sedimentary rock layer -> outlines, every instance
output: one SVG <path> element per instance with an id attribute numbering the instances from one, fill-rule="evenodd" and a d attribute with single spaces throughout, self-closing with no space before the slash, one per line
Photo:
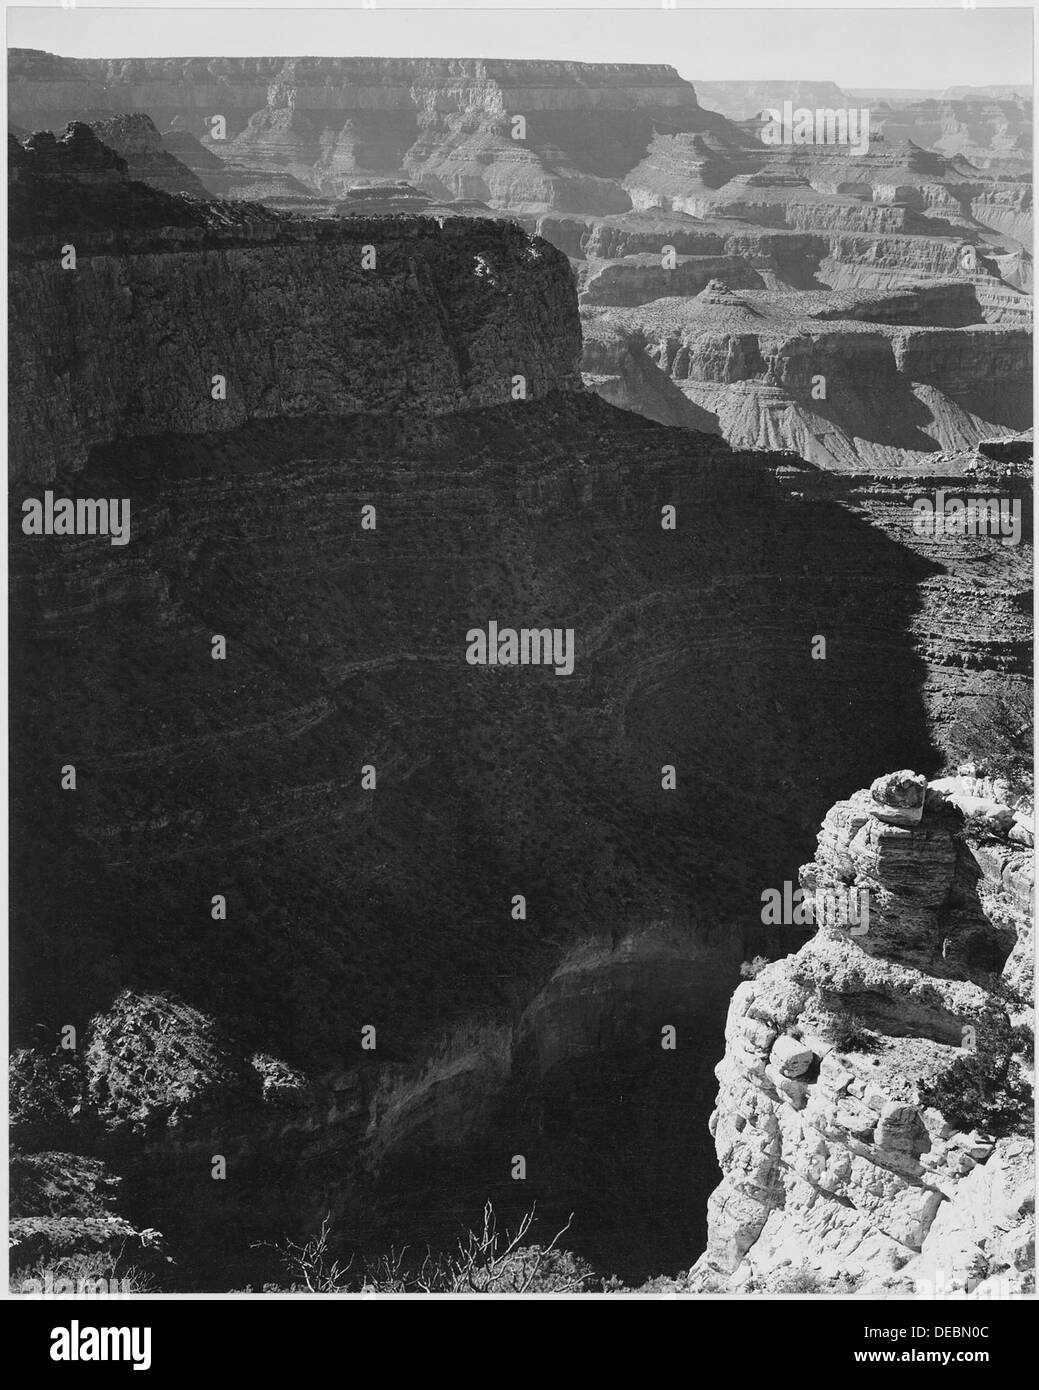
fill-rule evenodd
<path id="1" fill-rule="evenodd" d="M 1001 876 L 988 874 L 954 819 L 935 806 L 912 828 L 883 823 L 865 791 L 835 805 L 824 821 L 814 862 L 801 870 L 801 884 L 812 891 L 866 893 L 871 908 L 866 928 L 824 924 L 797 954 L 776 962 L 737 989 L 730 1008 L 717 1108 L 711 1124 L 724 1177 L 709 1203 L 709 1247 L 691 1275 L 692 1288 L 719 1290 L 938 1294 L 1026 1293 L 1033 1277 L 1034 1235 L 1030 1088 L 1031 1035 L 1016 1024 L 1031 998 L 1018 966 L 1030 952 L 1031 928 L 1027 902 L 1008 893 Z M 1028 876 L 1028 855 L 1018 853 L 1018 868 Z"/>
<path id="2" fill-rule="evenodd" d="M 50 217 L 54 231 L 24 238 L 14 247 L 9 288 L 14 323 L 33 326 L 22 345 L 10 399 L 11 477 L 31 481 L 76 474 L 93 444 L 145 434 L 218 430 L 277 415 L 408 412 L 439 414 L 575 387 L 580 342 L 572 280 L 566 260 L 553 248 L 504 222 L 384 218 L 287 223 L 259 210 L 226 226 L 217 207 L 153 195 L 157 221 L 187 223 L 155 233 L 104 226 L 108 202 L 143 189 L 112 168 L 110 185 L 70 184 L 71 194 L 90 206 L 93 218 Z M 38 174 L 34 147 L 15 164 L 16 194 L 46 198 L 63 175 Z M 68 141 L 45 148 L 48 165 L 61 154 Z"/>

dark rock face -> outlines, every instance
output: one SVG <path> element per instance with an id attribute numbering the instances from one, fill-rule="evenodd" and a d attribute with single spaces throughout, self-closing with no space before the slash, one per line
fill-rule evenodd
<path id="1" fill-rule="evenodd" d="M 550 965 L 555 932 L 597 928 L 679 898 L 715 864 L 734 828 L 769 803 L 771 780 L 720 797 L 691 839 L 684 828 L 701 799 L 693 776 L 662 794 L 660 765 L 702 766 L 708 746 L 747 770 L 749 727 L 769 728 L 773 778 L 795 778 L 806 757 L 826 784 L 845 766 L 888 761 L 909 736 L 921 753 L 929 746 L 921 712 L 905 703 L 924 675 L 908 634 L 915 600 L 904 579 L 930 570 L 832 502 L 801 506 L 763 469 L 700 436 L 677 435 L 592 400 L 562 393 L 547 399 L 449 416 L 262 422 L 217 434 L 120 442 L 96 453 L 76 492 L 132 497 L 135 539 L 120 549 L 100 539 L 14 538 L 25 765 L 15 779 L 25 831 L 65 846 L 68 880 L 55 879 L 38 845 L 25 865 L 61 920 L 81 920 L 70 956 L 25 922 L 51 982 L 74 1011 L 105 1007 L 109 979 L 174 988 L 195 1004 L 240 996 L 242 1014 L 281 1015 L 291 1056 L 305 1037 L 334 1057 L 377 1005 L 423 1024 L 431 970 L 463 1012 L 502 974 Z M 464 660 L 466 630 L 523 613 L 575 627 L 576 672 L 472 670 Z M 875 634 L 875 587 L 850 600 L 860 573 L 889 574 L 887 647 L 901 681 L 864 687 L 856 672 Z M 228 959 L 207 905 L 219 891 L 265 943 Z M 834 632 L 839 619 L 845 642 L 819 672 L 809 665 L 800 631 Z M 142 873 L 159 952 L 134 933 L 127 911 Z M 82 768 L 75 797 L 39 785 L 39 761 Z M 509 896 L 527 885 L 535 928 L 518 934 L 508 915 Z M 662 504 L 676 505 L 687 535 L 675 546 L 659 524 Z M 792 848 L 811 827 L 791 815 L 775 834 Z M 798 706 L 818 709 L 818 732 L 800 736 Z M 751 848 L 766 882 L 777 843 Z M 210 660 L 211 634 L 226 634 L 233 657 Z M 414 844 L 413 805 L 437 807 Z M 361 506 L 377 504 L 378 531 L 360 532 Z M 378 796 L 361 789 L 361 767 L 377 766 Z M 837 725 L 822 716 L 835 703 L 848 714 Z M 98 982 L 87 1007 L 82 978 Z M 663 749 L 652 729 L 671 730 Z"/>
<path id="2" fill-rule="evenodd" d="M 576 387 L 580 338 L 569 266 L 556 250 L 510 225 L 491 221 L 388 219 L 285 223 L 276 214 L 237 204 L 206 205 L 169 197 L 122 178 L 124 164 L 84 127 L 72 127 L 64 141 L 31 145 L 15 160 L 16 225 L 41 232 L 63 214 L 61 240 L 38 234 L 16 246 L 10 288 L 18 325 L 35 323 L 11 407 L 12 474 L 38 482 L 80 467 L 91 444 L 138 434 L 230 428 L 249 420 L 283 414 L 446 413 Z M 112 183 L 98 190 L 81 173 L 102 166 Z M 77 268 L 62 267 L 61 245 L 75 241 Z M 212 399 L 214 375 L 224 377 L 225 398 Z M 166 222 L 161 238 L 132 228 Z M 143 219 L 131 216 L 137 195 L 147 204 Z M 67 211 L 70 194 L 82 208 L 78 218 Z M 71 331 L 78 349 L 68 352 Z"/>
<path id="3" fill-rule="evenodd" d="M 125 159 L 128 177 L 146 183 L 170 193 L 182 193 L 202 197 L 209 195 L 202 181 L 168 149 L 149 117 L 142 113 L 134 113 L 94 122 L 92 128 L 99 139 Z"/>
<path id="4" fill-rule="evenodd" d="M 127 172 L 126 162 L 112 149 L 105 145 L 89 126 L 80 121 L 71 121 L 59 139 L 48 130 L 29 135 L 22 145 L 11 137 L 9 148 L 15 179 L 21 173 L 55 177 L 70 176 L 86 184 L 115 183 Z"/>
<path id="5" fill-rule="evenodd" d="M 82 122 L 71 122 L 58 139 L 49 131 L 36 132 L 21 143 L 8 136 L 8 192 L 9 232 L 21 256 L 32 259 L 34 239 L 39 239 L 42 253 L 60 252 L 69 235 L 102 234 L 107 245 L 117 241 L 119 233 L 128 229 L 160 229 L 168 236 L 173 230 L 233 225 L 241 227 L 255 220 L 274 221 L 278 214 L 248 206 L 208 205 L 165 193 L 129 177 L 126 160 L 100 141 L 92 129 Z"/>

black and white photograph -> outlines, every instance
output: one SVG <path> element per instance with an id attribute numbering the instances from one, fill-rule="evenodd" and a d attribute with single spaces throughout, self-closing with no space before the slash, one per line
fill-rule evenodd
<path id="1" fill-rule="evenodd" d="M 800 1320 L 862 1304 L 841 1361 L 987 1361 L 990 1310 L 1034 1300 L 1032 7 L 392 6 L 98 6 L 70 3 L 7 8 L 7 492 L 9 1308 L 42 1306 L 40 1364 L 112 1361 L 162 1373 L 164 1355 L 141 1308 L 191 1332 L 205 1308 L 349 1301 L 673 1302 L 768 1328 L 773 1355 Z"/>

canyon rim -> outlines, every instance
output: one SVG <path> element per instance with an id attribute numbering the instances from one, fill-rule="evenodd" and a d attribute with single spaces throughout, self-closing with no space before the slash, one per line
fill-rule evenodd
<path id="1" fill-rule="evenodd" d="M 899 90 L 883 60 L 885 11 L 868 77 L 820 38 L 811 62 L 763 81 L 720 67 L 721 12 L 647 18 L 656 57 L 587 61 L 539 18 L 525 49 L 474 47 L 461 11 L 442 20 L 457 49 L 412 57 L 392 11 L 370 18 L 387 47 L 294 54 L 293 14 L 270 10 L 278 47 L 222 54 L 183 13 L 183 46 L 130 55 L 108 11 L 82 16 L 66 52 L 58 24 L 12 23 L 8 63 L 11 1292 L 33 1298 L 94 1280 L 121 1294 L 512 1294 L 1007 1300 L 1034 1297 L 1032 594 L 1032 97 L 997 26 L 973 54 L 1006 79 L 972 86 L 970 64 L 918 55 L 919 88 Z"/>

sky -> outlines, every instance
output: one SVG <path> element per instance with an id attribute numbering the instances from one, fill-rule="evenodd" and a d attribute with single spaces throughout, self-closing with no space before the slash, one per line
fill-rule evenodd
<path id="1" fill-rule="evenodd" d="M 568 0 L 569 7 L 506 6 L 490 0 L 466 9 L 431 3 L 419 8 L 377 0 L 378 8 L 345 7 L 305 9 L 246 6 L 211 7 L 199 1 L 170 8 L 151 5 L 97 7 L 78 0 L 72 8 L 38 4 L 11 7 L 6 10 L 8 46 L 40 48 L 69 57 L 311 55 L 547 58 L 597 62 L 668 62 L 689 80 L 832 80 L 842 87 L 927 88 L 998 84 L 1032 86 L 1032 8 L 966 7 L 961 3 L 920 7 L 733 8 L 713 9 L 676 0 L 677 9 L 664 9 L 660 0 L 646 0 L 641 8 Z"/>

